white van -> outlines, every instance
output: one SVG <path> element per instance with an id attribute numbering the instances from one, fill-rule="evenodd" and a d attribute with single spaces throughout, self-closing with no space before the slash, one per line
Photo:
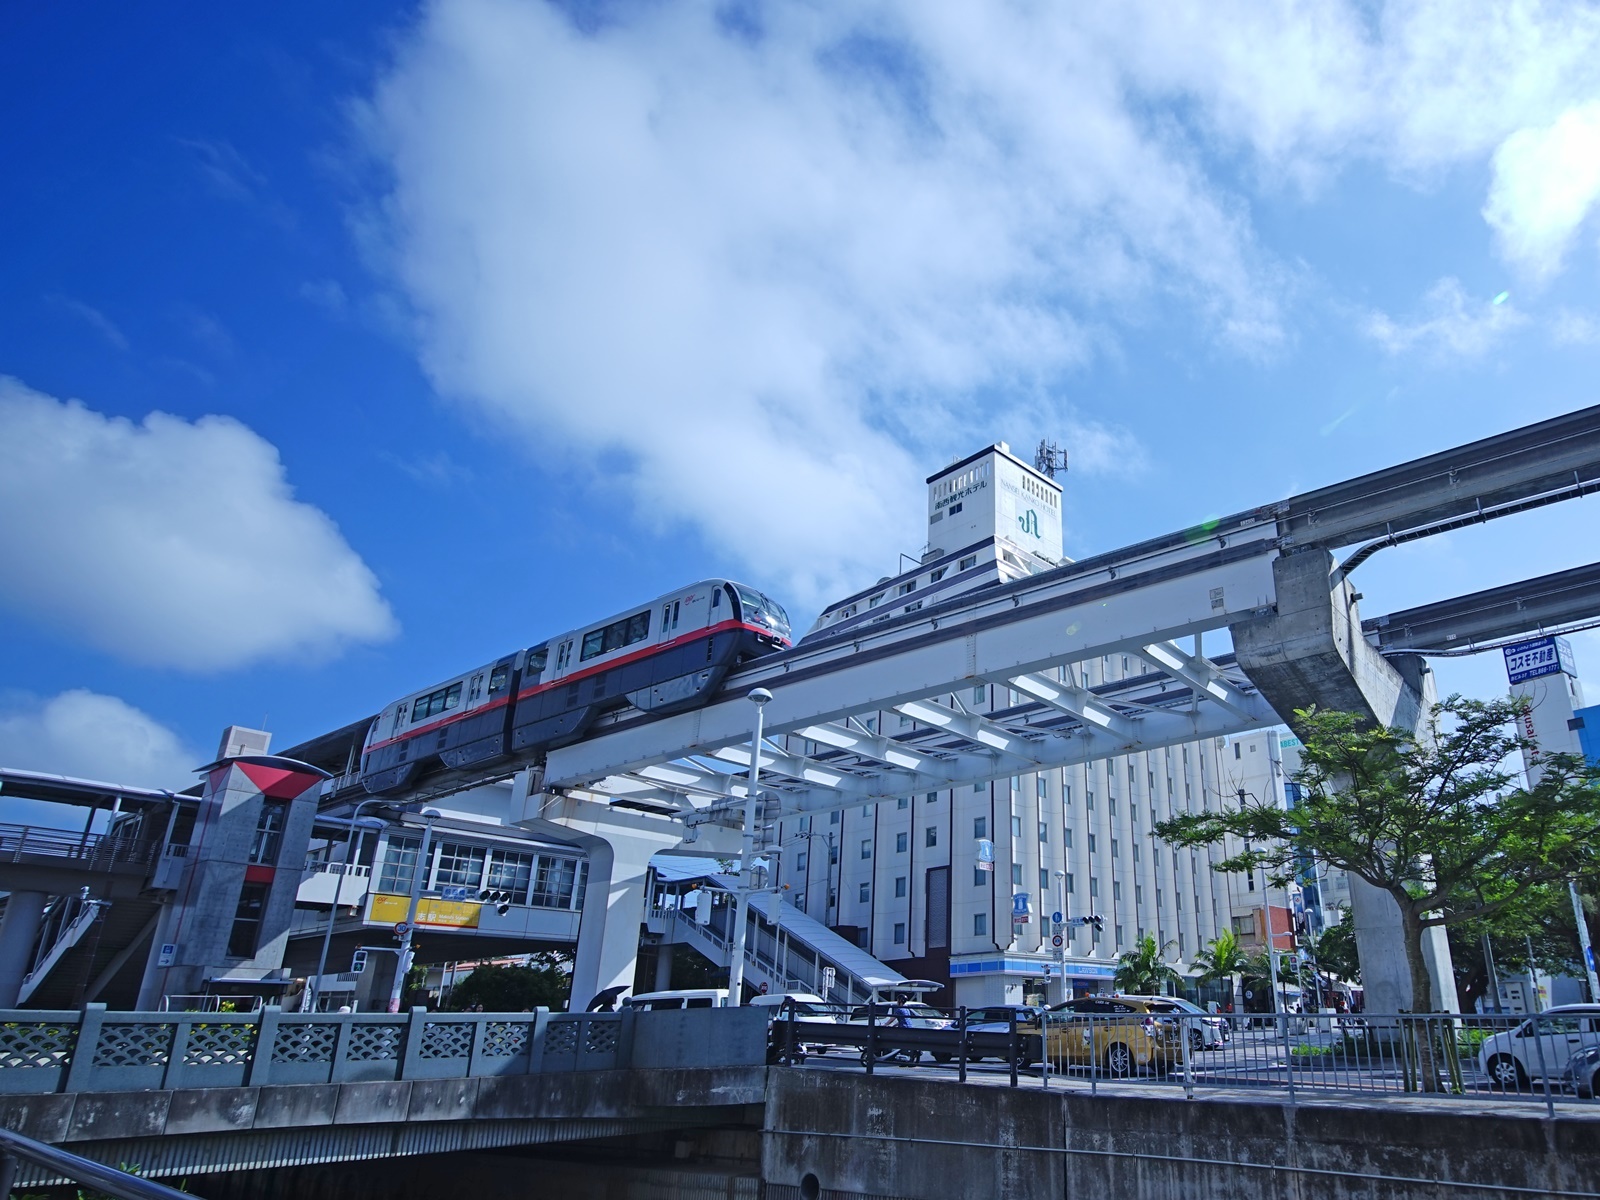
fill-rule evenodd
<path id="1" fill-rule="evenodd" d="M 728 1003 L 728 989 L 692 989 L 656 992 L 635 995 L 627 1002 L 629 1007 L 636 1010 L 659 1011 L 726 1007 Z"/>

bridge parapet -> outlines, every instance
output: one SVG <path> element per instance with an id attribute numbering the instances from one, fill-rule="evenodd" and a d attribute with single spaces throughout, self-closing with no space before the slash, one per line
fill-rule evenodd
<path id="1" fill-rule="evenodd" d="M 713 1010 L 701 1012 L 560 1014 L 544 1009 L 523 1013 L 439 1013 L 416 1007 L 409 1013 L 285 1013 L 271 1006 L 250 1014 L 109 1012 L 97 1003 L 79 1011 L 0 1011 L 0 1093 L 17 1095 L 447 1079 L 620 1069 L 631 1066 L 713 1066 L 763 1063 L 766 1046 L 766 1014 L 758 1009 L 733 1015 Z M 646 1036 L 639 1055 L 634 1045 L 642 1024 Z M 714 1038 L 708 1021 L 719 1016 Z"/>

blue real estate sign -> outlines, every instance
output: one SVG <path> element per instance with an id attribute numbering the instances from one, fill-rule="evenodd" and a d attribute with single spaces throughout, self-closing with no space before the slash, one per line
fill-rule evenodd
<path id="1" fill-rule="evenodd" d="M 1518 643 L 1504 648 L 1504 656 L 1510 684 L 1514 684 L 1542 676 L 1563 673 L 1576 674 L 1570 643 L 1564 638 L 1549 636 Z"/>

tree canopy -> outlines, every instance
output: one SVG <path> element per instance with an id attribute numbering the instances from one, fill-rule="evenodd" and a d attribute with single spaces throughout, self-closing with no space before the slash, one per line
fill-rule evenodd
<path id="1" fill-rule="evenodd" d="M 449 996 L 449 1008 L 459 1011 L 471 1009 L 480 1004 L 487 1012 L 515 1012 L 543 1007 L 559 1011 L 566 1008 L 571 989 L 570 956 L 559 952 L 533 955 L 528 966 L 481 965 L 454 986 Z"/>
<path id="2" fill-rule="evenodd" d="M 1531 748 L 1517 731 L 1525 701 L 1480 701 L 1454 696 L 1434 707 L 1421 733 L 1367 724 L 1357 714 L 1311 709 L 1296 712 L 1303 767 L 1295 774 L 1301 797 L 1292 809 L 1261 798 L 1245 799 L 1237 809 L 1177 816 L 1156 826 L 1155 835 L 1178 847 L 1214 844 L 1229 836 L 1243 840 L 1245 849 L 1214 865 L 1218 871 L 1245 872 L 1262 866 L 1278 884 L 1289 881 L 1307 855 L 1347 871 L 1393 897 L 1401 912 L 1415 1011 L 1430 1011 L 1435 1001 L 1421 946 L 1426 928 L 1492 916 L 1519 903 L 1531 890 L 1587 871 L 1600 825 L 1600 771 L 1569 755 L 1543 756 L 1543 775 L 1532 788 L 1518 787 L 1507 763 L 1514 752 Z"/>
<path id="3" fill-rule="evenodd" d="M 1134 949 L 1119 956 L 1113 983 L 1120 992 L 1139 995 L 1162 993 L 1165 984 L 1177 982 L 1177 971 L 1161 957 L 1176 943 L 1169 942 L 1161 947 L 1153 935 L 1147 934 L 1137 941 Z"/>

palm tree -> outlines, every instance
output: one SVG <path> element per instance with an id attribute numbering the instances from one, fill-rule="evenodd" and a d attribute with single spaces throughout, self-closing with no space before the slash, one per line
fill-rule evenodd
<path id="1" fill-rule="evenodd" d="M 1229 981 L 1232 993 L 1234 977 L 1248 972 L 1248 959 L 1242 950 L 1233 931 L 1225 928 L 1193 957 L 1193 965 L 1199 969 L 1198 979 L 1201 983 Z"/>
<path id="2" fill-rule="evenodd" d="M 1166 984 L 1177 982 L 1178 974 L 1162 957 L 1175 943 L 1158 944 L 1154 936 L 1147 934 L 1137 942 L 1135 948 L 1119 957 L 1113 984 L 1120 992 L 1139 995 L 1160 993 Z"/>

